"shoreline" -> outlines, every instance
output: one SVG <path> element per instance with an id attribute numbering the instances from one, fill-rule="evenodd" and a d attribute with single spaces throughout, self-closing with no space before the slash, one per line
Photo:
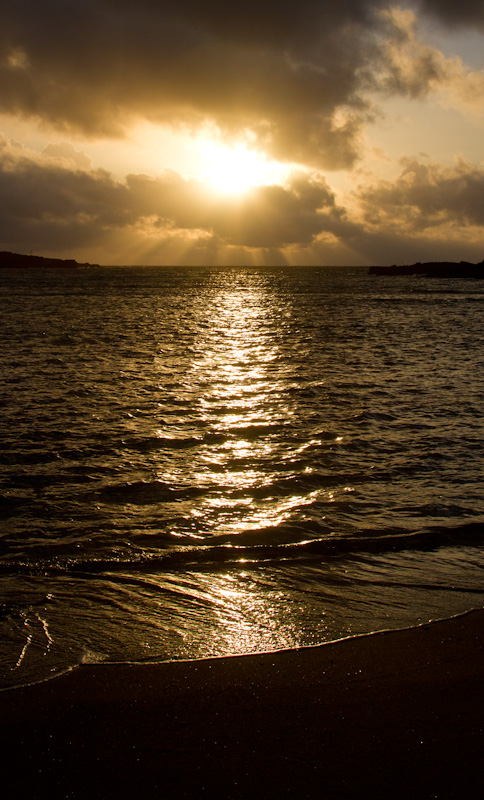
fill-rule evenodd
<path id="1" fill-rule="evenodd" d="M 420 628 L 439 623 L 449 622 L 484 610 L 484 606 L 460 611 L 448 617 L 438 617 L 399 627 L 379 628 L 369 631 L 350 633 L 314 644 L 291 645 L 274 649 L 212 655 L 203 655 L 190 657 L 170 658 L 157 657 L 137 660 L 117 660 L 103 659 L 89 660 L 83 656 L 75 663 L 60 668 L 35 680 L 0 687 L 0 699 L 3 693 L 19 691 L 44 685 L 81 670 L 100 667 L 104 669 L 115 668 L 138 668 L 205 663 L 226 660 L 251 658 L 257 656 L 261 657 L 278 656 L 285 653 L 295 652 L 302 653 L 340 644 L 350 640 L 355 640 L 416 630 Z"/>
<path id="2" fill-rule="evenodd" d="M 379 631 L 299 649 L 197 660 L 134 664 L 88 664 L 38 684 L 4 691 L 0 694 L 2 777 L 4 792 L 36 798 L 48 791 L 49 798 L 198 797 L 243 798 L 258 794 L 263 797 L 354 798 L 477 798 L 483 795 L 482 757 L 483 745 L 484 610 L 479 609 L 448 619 L 399 630 Z"/>
<path id="3" fill-rule="evenodd" d="M 436 624 L 450 622 L 475 613 L 484 612 L 484 605 L 482 609 L 477 607 L 456 613 L 449 617 L 441 617 L 427 620 L 422 622 L 394 628 L 383 628 L 365 632 L 352 633 L 315 644 L 282 647 L 277 649 L 224 654 L 165 659 L 163 657 L 150 659 L 128 661 L 104 660 L 80 660 L 76 663 L 33 681 L 10 686 L 0 687 L 0 698 L 3 692 L 14 692 L 41 686 L 73 673 L 79 670 L 101 668 L 105 669 L 114 668 L 134 668 L 157 667 L 167 665 L 178 665 L 195 664 L 209 662 L 228 661 L 235 659 L 276 656 L 291 652 L 304 653 L 340 644 L 350 640 L 355 640 L 417 630 Z"/>

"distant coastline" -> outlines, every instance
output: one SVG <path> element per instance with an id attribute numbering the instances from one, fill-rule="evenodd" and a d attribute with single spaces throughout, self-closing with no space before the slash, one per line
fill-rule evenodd
<path id="1" fill-rule="evenodd" d="M 79 263 L 73 259 L 65 259 L 47 258 L 35 255 L 26 255 L 13 253 L 6 251 L 0 251 L 0 268 L 66 268 L 70 269 L 82 267 L 95 267 L 99 265 L 87 263 Z"/>
<path id="2" fill-rule="evenodd" d="M 383 267 L 374 266 L 369 268 L 369 275 L 390 276 L 415 275 L 429 278 L 433 277 L 459 279 L 484 279 L 484 261 L 477 264 L 462 261 L 458 263 L 454 262 L 439 262 L 417 263 L 412 265 Z"/>
<path id="3" fill-rule="evenodd" d="M 378 276 L 418 276 L 430 278 L 434 277 L 458 279 L 484 279 L 484 260 L 476 264 L 464 261 L 458 262 L 430 262 L 424 263 L 418 262 L 412 265 L 372 266 L 368 268 L 368 274 Z M 0 251 L 0 268 L 59 268 L 72 269 L 88 267 L 99 267 L 99 265 L 86 262 L 82 263 L 72 259 L 49 258 L 36 255 L 29 255 L 14 253 L 7 251 Z"/>

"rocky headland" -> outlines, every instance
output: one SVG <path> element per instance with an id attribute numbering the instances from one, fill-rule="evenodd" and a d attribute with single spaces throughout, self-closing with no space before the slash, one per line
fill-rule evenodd
<path id="1" fill-rule="evenodd" d="M 6 251 L 0 251 L 0 268 L 67 268 L 71 269 L 74 268 L 98 266 L 87 263 L 79 263 L 73 259 L 66 259 L 47 258 L 35 255 L 26 255 L 13 253 Z"/>
<path id="2" fill-rule="evenodd" d="M 440 262 L 416 263 L 412 265 L 382 267 L 374 266 L 369 268 L 369 275 L 390 276 L 415 275 L 430 278 L 474 279 L 484 279 L 484 261 L 477 264 L 462 261 L 460 262 Z"/>

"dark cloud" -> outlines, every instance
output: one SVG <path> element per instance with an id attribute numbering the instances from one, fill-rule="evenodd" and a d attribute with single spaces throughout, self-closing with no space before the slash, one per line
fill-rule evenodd
<path id="1" fill-rule="evenodd" d="M 137 174 L 120 181 L 105 171 L 77 169 L 65 157 L 33 154 L 0 137 L 0 238 L 4 249 L 32 250 L 104 263 L 126 263 L 241 264 L 245 263 L 370 264 L 410 263 L 419 260 L 482 260 L 482 237 L 478 236 L 484 225 L 484 169 L 461 161 L 451 168 L 407 158 L 396 181 L 380 181 L 358 194 L 362 211 L 359 218 L 342 210 L 324 179 L 319 175 L 293 174 L 286 186 L 261 186 L 243 196 L 221 197 L 197 181 L 185 180 L 179 173 L 167 171 L 157 178 Z"/>
<path id="2" fill-rule="evenodd" d="M 382 225 L 400 228 L 404 227 L 408 232 L 415 232 L 448 224 L 463 226 L 484 226 L 484 169 L 463 161 L 450 168 L 409 158 L 404 160 L 402 172 L 394 182 L 382 181 L 361 192 L 360 198 L 365 209 L 365 221 L 372 225 Z"/>
<path id="3" fill-rule="evenodd" d="M 261 186 L 242 196 L 223 197 L 210 190 L 200 182 L 185 180 L 178 173 L 169 171 L 157 178 L 141 175 L 129 175 L 123 183 L 102 170 L 94 171 L 76 170 L 62 164 L 58 159 L 37 157 L 18 151 L 4 139 L 0 152 L 0 239 L 5 241 L 16 231 L 15 237 L 33 243 L 38 241 L 39 232 L 47 230 L 53 247 L 58 240 L 63 247 L 68 245 L 69 230 L 73 236 L 72 246 L 77 245 L 81 230 L 86 243 L 97 239 L 105 233 L 112 233 L 124 229 L 148 231 L 150 236 L 162 237 L 175 230 L 190 235 L 213 237 L 227 245 L 249 248 L 280 248 L 293 242 L 308 243 L 323 230 L 329 230 L 338 224 L 343 212 L 337 207 L 332 193 L 322 177 L 294 174 L 286 186 Z"/>
<path id="4" fill-rule="evenodd" d="M 157 221 L 174 225 L 178 229 L 191 230 L 195 229 L 209 231 L 226 243 L 248 247 L 280 247 L 293 242 L 308 242 L 337 216 L 333 195 L 323 180 L 308 179 L 304 176 L 294 177 L 288 186 L 259 186 L 246 195 L 222 198 L 209 192 L 201 183 L 185 180 L 176 173 L 167 172 L 164 176 L 155 179 L 140 175 L 126 177 L 132 207 L 138 215 L 151 218 L 155 216 Z"/>
<path id="5" fill-rule="evenodd" d="M 302 159 L 329 167 L 348 167 L 356 157 L 358 133 L 369 112 L 361 94 L 368 62 L 374 8 L 383 4 L 383 0 L 341 0 L 337 3 L 308 0 L 303 5 L 272 0 L 228 5 L 220 0 L 205 3 L 183 0 L 168 7 L 153 0 L 128 1 L 48 0 L 41 4 L 32 0 L 18 0 L 5 8 L 0 33 L 0 109 L 39 118 L 63 130 L 92 135 L 121 136 L 134 118 L 140 116 L 161 122 L 198 124 L 211 119 L 227 132 L 252 128 L 268 151 L 288 160 Z M 338 110 L 345 109 L 344 120 L 337 118 Z"/>
<path id="6" fill-rule="evenodd" d="M 416 14 L 450 26 L 467 26 L 484 31 L 483 1 L 413 0 L 399 8 L 388 0 L 276 0 L 227 4 L 226 0 L 182 0 L 169 5 L 154 0 L 17 0 L 4 5 L 0 30 L 0 112 L 38 120 L 59 130 L 59 136 L 124 137 L 138 120 L 200 128 L 214 124 L 225 137 L 235 139 L 250 130 L 253 142 L 270 156 L 316 169 L 350 169 L 364 150 L 362 130 L 375 113 L 371 103 L 388 94 L 421 98 L 432 92 L 445 93 L 445 101 L 475 110 L 482 107 L 484 77 L 419 40 Z M 104 171 L 92 171 L 88 157 L 70 143 L 49 144 L 41 157 L 0 142 L 0 235 L 4 242 L 29 242 L 29 248 L 68 248 L 99 243 L 110 237 L 178 243 L 191 239 L 207 259 L 222 245 L 238 257 L 244 249 L 263 248 L 275 262 L 283 249 L 299 248 L 326 263 L 344 240 L 357 262 L 371 255 L 379 242 L 382 254 L 406 236 L 417 235 L 451 224 L 464 228 L 484 224 L 478 200 L 484 187 L 480 168 L 461 164 L 450 170 L 409 160 L 394 183 L 377 183 L 360 194 L 364 215 L 359 225 L 336 204 L 330 188 L 319 175 L 295 174 L 286 186 L 260 186 L 247 195 L 221 199 L 197 182 L 170 171 L 157 178 L 133 174 L 120 182 Z"/>
<path id="7" fill-rule="evenodd" d="M 484 30 L 484 5 L 482 0 L 463 0 L 463 2 L 456 2 L 456 0 L 420 0 L 420 6 L 422 10 L 430 13 L 447 24 L 453 26 L 457 25 L 475 27 Z"/>
<path id="8" fill-rule="evenodd" d="M 180 122 L 195 126 L 213 120 L 228 135 L 250 128 L 268 153 L 282 159 L 333 168 L 349 168 L 358 156 L 360 130 L 371 114 L 365 91 L 375 85 L 375 72 L 382 64 L 376 35 L 384 29 L 379 11 L 392 5 L 386 0 L 304 0 L 266 0 L 229 4 L 221 0 L 182 0 L 170 5 L 151 0 L 18 0 L 4 7 L 0 32 L 0 110 L 37 118 L 64 131 L 91 136 L 123 136 L 135 117 L 173 124 Z M 444 0 L 422 0 L 419 7 L 445 22 L 479 25 L 484 14 L 480 0 L 458 4 Z M 401 89 L 395 79 L 392 91 Z"/>

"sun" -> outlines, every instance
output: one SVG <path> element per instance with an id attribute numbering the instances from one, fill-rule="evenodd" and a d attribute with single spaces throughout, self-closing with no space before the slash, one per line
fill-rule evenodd
<path id="1" fill-rule="evenodd" d="M 274 162 L 268 162 L 265 155 L 247 148 L 246 144 L 241 144 L 231 147 L 213 142 L 204 142 L 201 148 L 203 163 L 203 171 L 199 178 L 218 192 L 226 194 L 241 194 L 255 187 L 280 182 L 284 177 L 284 168 Z"/>

